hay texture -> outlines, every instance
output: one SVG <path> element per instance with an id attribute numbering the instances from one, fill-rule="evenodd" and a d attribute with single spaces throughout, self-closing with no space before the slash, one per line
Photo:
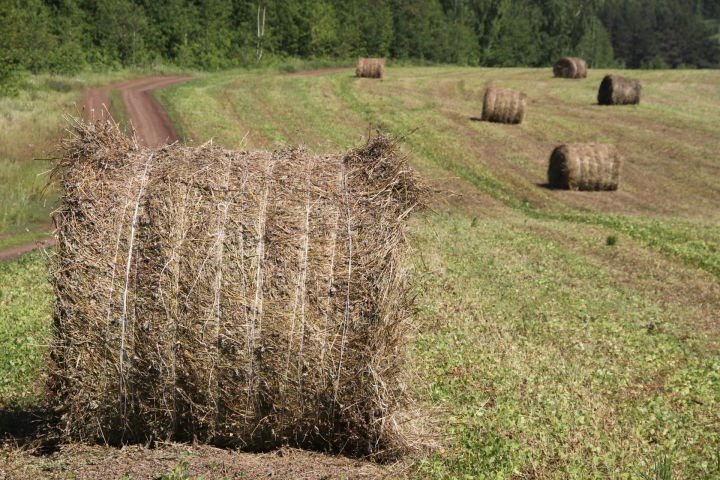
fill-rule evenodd
<path id="1" fill-rule="evenodd" d="M 639 81 L 615 75 L 607 75 L 603 79 L 599 88 L 598 97 L 598 103 L 601 105 L 614 105 L 639 104 L 641 93 L 641 85 Z"/>
<path id="2" fill-rule="evenodd" d="M 502 88 L 488 87 L 485 92 L 481 120 L 501 123 L 518 124 L 523 121 L 526 113 L 527 94 L 514 90 Z"/>
<path id="3" fill-rule="evenodd" d="M 573 143 L 561 145 L 555 148 L 550 157 L 548 171 L 548 182 L 551 188 L 594 191 L 617 190 L 623 160 L 617 148 L 613 145 L 590 143 Z"/>
<path id="4" fill-rule="evenodd" d="M 286 445 L 389 458 L 409 449 L 408 431 L 401 425 L 408 405 L 403 380 L 404 353 L 412 307 L 404 266 L 406 220 L 424 193 L 393 140 L 381 136 L 346 154 L 313 155 L 300 148 L 281 152 L 232 151 L 209 145 L 193 148 L 176 144 L 155 149 L 140 148 L 110 123 L 77 124 L 55 173 L 62 186 L 61 204 L 54 214 L 58 244 L 52 281 L 56 297 L 49 388 L 65 439 L 119 444 L 169 439 L 262 450 Z"/>
<path id="5" fill-rule="evenodd" d="M 555 62 L 553 66 L 554 77 L 574 79 L 581 79 L 587 77 L 587 64 L 584 59 L 573 57 L 563 57 Z"/>
<path id="6" fill-rule="evenodd" d="M 356 76 L 358 77 L 382 79 L 384 78 L 385 62 L 385 58 L 359 58 L 356 69 Z"/>

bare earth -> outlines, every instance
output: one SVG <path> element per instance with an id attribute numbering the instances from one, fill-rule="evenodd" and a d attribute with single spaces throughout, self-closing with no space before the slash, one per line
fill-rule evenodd
<path id="1" fill-rule="evenodd" d="M 140 79 L 96 89 L 85 91 L 83 102 L 85 119 L 96 120 L 102 117 L 106 111 L 110 111 L 109 90 L 118 90 L 123 101 L 128 119 L 134 127 L 140 145 L 153 147 L 178 141 L 179 137 L 167 113 L 151 93 L 154 90 L 190 80 L 192 77 L 174 76 L 159 76 Z"/>
<path id="2" fill-rule="evenodd" d="M 339 456 L 333 456 L 293 449 L 282 449 L 274 452 L 258 454 L 239 452 L 204 446 L 169 444 L 151 450 L 142 446 L 128 446 L 121 449 L 109 447 L 77 445 L 68 445 L 51 455 L 31 455 L 27 453 L 0 449 L 0 479 L 9 480 L 41 479 L 110 480 L 125 478 L 136 480 L 156 480 L 167 474 L 170 478 L 246 480 L 264 479 L 325 480 L 366 480 L 382 478 L 398 478 L 398 474 L 379 465 Z"/>
<path id="3" fill-rule="evenodd" d="M 9 261 L 18 258 L 23 255 L 37 249 L 42 249 L 51 247 L 56 244 L 56 240 L 51 237 L 35 241 L 3 249 L 0 249 L 0 261 Z"/>

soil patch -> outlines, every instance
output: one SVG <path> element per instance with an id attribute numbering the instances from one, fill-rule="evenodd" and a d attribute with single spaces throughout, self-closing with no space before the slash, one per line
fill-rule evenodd
<path id="1" fill-rule="evenodd" d="M 175 84 L 191 80 L 191 77 L 181 76 L 157 76 L 134 80 L 86 91 L 83 98 L 84 114 L 85 118 L 92 121 L 100 119 L 108 112 L 112 115 L 108 93 L 112 90 L 118 90 L 125 106 L 127 119 L 135 128 L 138 141 L 141 145 L 152 147 L 168 143 L 172 143 L 180 139 L 167 113 L 162 106 L 152 94 L 152 91 Z"/>
<path id="2" fill-rule="evenodd" d="M 148 448 L 141 446 L 128 446 L 120 449 L 109 447 L 72 444 L 64 446 L 51 455 L 39 455 L 13 448 L 0 449 L 0 478 L 8 480 L 23 480 L 31 478 L 88 480 L 129 478 L 133 480 L 155 480 L 167 475 L 171 478 L 247 480 L 256 479 L 338 479 L 359 480 L 402 477 L 388 468 L 372 463 L 340 456 L 325 455 L 301 450 L 284 448 L 270 453 L 255 454 L 204 446 L 194 446 L 182 444 L 165 444 L 156 448 Z"/>
<path id="3" fill-rule="evenodd" d="M 37 249 L 43 249 L 53 247 L 56 243 L 54 238 L 49 237 L 44 239 L 34 241 L 0 250 L 0 261 L 10 261 Z"/>

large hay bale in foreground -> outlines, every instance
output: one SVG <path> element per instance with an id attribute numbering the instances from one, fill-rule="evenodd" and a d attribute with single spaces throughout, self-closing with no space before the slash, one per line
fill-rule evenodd
<path id="1" fill-rule="evenodd" d="M 553 72 L 555 77 L 574 79 L 581 79 L 587 77 L 587 63 L 583 59 L 575 57 L 563 57 L 555 62 L 553 66 Z"/>
<path id="2" fill-rule="evenodd" d="M 210 145 L 192 148 L 176 144 L 155 149 L 138 148 L 111 124 L 79 125 L 56 171 L 64 190 L 55 217 L 58 243 L 53 280 L 56 298 L 49 389 L 65 438 L 88 442 L 127 443 L 166 439 L 196 441 L 262 450 L 285 444 L 387 458 L 405 451 L 409 445 L 402 422 L 407 400 L 403 379 L 403 360 L 411 310 L 404 264 L 406 218 L 424 193 L 393 141 L 381 136 L 346 154 L 313 155 L 302 149 L 281 152 L 231 151 Z"/>
<path id="3" fill-rule="evenodd" d="M 356 76 L 358 77 L 384 79 L 385 62 L 385 58 L 359 58 L 356 69 Z"/>
<path id="4" fill-rule="evenodd" d="M 599 88 L 598 97 L 598 103 L 601 105 L 613 105 L 636 104 L 640 103 L 641 87 L 640 81 L 615 75 L 607 75 L 603 79 Z"/>
<path id="5" fill-rule="evenodd" d="M 615 145 L 588 143 L 570 143 L 556 147 L 550 157 L 548 171 L 548 182 L 550 187 L 574 190 L 617 190 L 623 159 Z"/>
<path id="6" fill-rule="evenodd" d="M 501 123 L 518 124 L 522 122 L 525 116 L 527 96 L 525 93 L 510 89 L 489 87 L 485 90 L 481 120 Z"/>

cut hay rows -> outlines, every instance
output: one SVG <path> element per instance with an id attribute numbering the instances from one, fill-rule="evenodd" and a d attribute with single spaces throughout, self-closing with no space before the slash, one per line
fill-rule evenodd
<path id="1" fill-rule="evenodd" d="M 356 69 L 356 76 L 358 77 L 384 79 L 385 62 L 385 58 L 359 58 Z"/>
<path id="2" fill-rule="evenodd" d="M 617 148 L 613 145 L 590 143 L 571 143 L 556 147 L 550 157 L 548 171 L 548 183 L 553 188 L 596 191 L 603 190 L 617 190 L 623 160 Z"/>
<path id="3" fill-rule="evenodd" d="M 640 103 L 641 87 L 641 83 L 637 80 L 614 75 L 606 75 L 602 81 L 598 93 L 598 103 L 601 105 L 613 105 L 636 104 Z"/>
<path id="4" fill-rule="evenodd" d="M 587 78 L 587 63 L 583 59 L 575 57 L 563 57 L 555 62 L 553 66 L 553 72 L 555 77 L 563 78 L 578 79 Z"/>
<path id="5" fill-rule="evenodd" d="M 58 242 L 53 281 L 56 299 L 49 388 L 65 439 L 116 444 L 172 439 L 263 450 L 285 445 L 391 458 L 410 449 L 410 429 L 402 423 L 409 406 L 403 379 L 404 352 L 412 309 L 404 266 L 406 219 L 425 193 L 392 140 L 381 136 L 346 154 L 314 155 L 302 149 L 278 152 L 232 151 L 209 145 L 193 148 L 176 144 L 155 149 L 139 148 L 109 123 L 77 124 L 55 173 L 64 191 L 55 218 Z"/>
<path id="6" fill-rule="evenodd" d="M 481 120 L 485 121 L 514 124 L 518 124 L 522 122 L 526 113 L 526 107 L 527 95 L 522 92 L 514 90 L 501 88 L 489 87 L 485 90 Z"/>

